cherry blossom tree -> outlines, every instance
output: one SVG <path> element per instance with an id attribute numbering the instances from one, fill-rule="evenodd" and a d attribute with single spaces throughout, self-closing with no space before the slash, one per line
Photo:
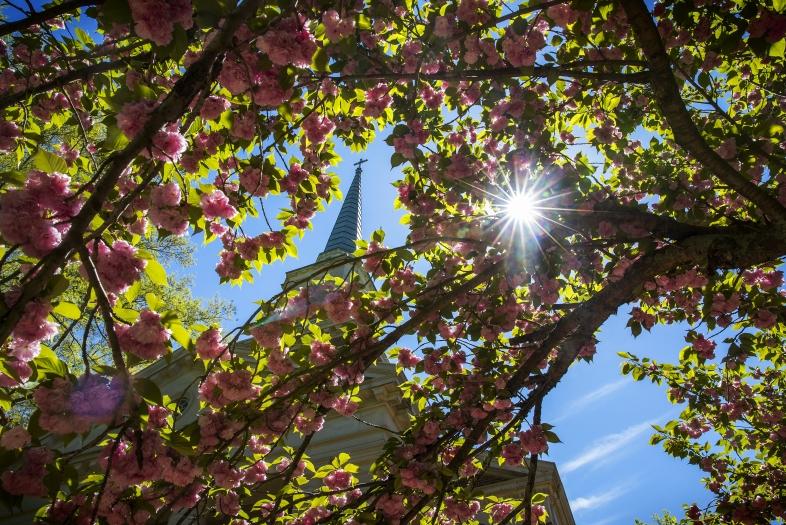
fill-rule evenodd
<path id="1" fill-rule="evenodd" d="M 623 354 L 623 373 L 662 384 L 683 412 L 654 435 L 668 453 L 688 460 L 704 471 L 712 502 L 703 508 L 686 501 L 684 521 L 691 523 L 770 523 L 786 517 L 786 417 L 782 257 L 786 256 L 785 5 L 782 0 L 663 0 L 650 9 L 643 0 L 445 1 L 65 0 L 38 7 L 9 1 L 0 31 L 0 152 L 5 153 L 0 193 L 0 386 L 3 420 L 21 402 L 35 409 L 21 424 L 5 424 L 0 436 L 2 497 L 10 504 L 43 497 L 38 519 L 46 523 L 144 523 L 175 513 L 183 523 L 199 515 L 234 523 L 534 523 L 547 520 L 542 497 L 532 490 L 538 458 L 556 438 L 540 404 L 577 361 L 593 359 L 598 329 L 613 314 L 629 315 L 633 335 L 662 323 L 687 326 L 686 347 L 658 357 Z M 270 262 L 295 254 L 293 241 L 338 193 L 336 142 L 360 151 L 378 136 L 393 148 L 391 164 L 402 168 L 396 205 L 406 210 L 407 243 L 386 247 L 383 231 L 360 243 L 350 262 L 378 284 L 372 289 L 322 275 L 269 300 L 243 324 L 228 331 L 181 318 L 153 293 L 140 295 L 140 281 L 167 282 L 157 254 L 143 247 L 152 239 L 194 235 L 223 245 L 215 272 L 230 285 L 250 280 Z M 389 441 L 371 473 L 360 473 L 346 456 L 317 471 L 308 459 L 308 445 L 330 411 L 351 416 L 366 369 L 386 354 L 410 373 L 401 393 L 417 410 L 407 431 Z M 199 420 L 175 432 L 178 405 L 133 376 L 133 372 L 181 347 L 202 365 Z M 516 499 L 488 498 L 473 489 L 492 461 L 530 467 L 528 488 Z M 98 459 L 85 467 L 52 443 L 98 430 Z M 111 349 L 102 366 L 75 369 L 63 351 L 84 352 L 97 343 Z M 272 218 L 264 206 L 272 197 L 289 199 L 289 208 Z M 238 342 L 253 337 L 249 360 L 237 355 Z M 83 346 L 60 346 L 67 332 L 83 336 Z M 247 236 L 249 221 L 264 222 L 267 232 Z M 419 338 L 416 349 L 400 346 L 405 335 Z M 89 334 L 93 320 L 101 323 L 101 342 Z M 300 438 L 296 449 L 281 446 L 291 436 Z"/>

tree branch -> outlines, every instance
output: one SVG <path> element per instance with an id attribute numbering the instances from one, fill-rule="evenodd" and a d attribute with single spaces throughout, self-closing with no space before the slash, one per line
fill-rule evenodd
<path id="1" fill-rule="evenodd" d="M 127 65 L 128 58 L 111 61 L 102 62 L 70 71 L 51 80 L 29 88 L 0 98 L 0 110 L 4 109 L 12 105 L 23 101 L 31 96 L 64 86 L 74 81 L 87 79 L 96 74 L 109 71 L 115 70 Z M 151 55 L 147 53 L 131 57 L 133 59 L 144 59 Z"/>
<path id="2" fill-rule="evenodd" d="M 36 12 L 25 18 L 0 25 L 0 36 L 4 36 L 17 31 L 21 31 L 33 25 L 39 24 L 84 6 L 98 5 L 102 4 L 104 0 L 66 0 L 66 1 L 43 10 Z"/>
<path id="3" fill-rule="evenodd" d="M 636 83 L 648 83 L 651 74 L 647 71 L 628 73 L 607 73 L 580 71 L 560 66 L 529 66 L 515 67 L 511 66 L 491 69 L 479 69 L 459 71 L 445 71 L 432 74 L 410 73 L 372 73 L 328 76 L 334 81 L 338 82 L 348 80 L 415 80 L 432 81 L 499 79 L 523 77 L 538 78 L 546 78 L 552 76 L 575 78 L 583 78 L 604 81 Z"/>
<path id="4" fill-rule="evenodd" d="M 112 353 L 115 368 L 123 375 L 127 375 L 127 370 L 118 338 L 114 328 L 114 321 L 112 317 L 112 307 L 98 275 L 95 265 L 86 247 L 80 246 L 78 250 L 90 282 L 96 293 L 97 300 L 104 322 Z"/>
<path id="5" fill-rule="evenodd" d="M 705 141 L 688 112 L 673 74 L 669 57 L 648 9 L 643 0 L 620 0 L 640 48 L 646 59 L 652 73 L 650 80 L 654 95 L 666 121 L 673 132 L 675 142 L 683 148 L 733 189 L 756 205 L 773 221 L 786 222 L 786 209 L 773 196 L 751 182 L 716 153 Z"/>

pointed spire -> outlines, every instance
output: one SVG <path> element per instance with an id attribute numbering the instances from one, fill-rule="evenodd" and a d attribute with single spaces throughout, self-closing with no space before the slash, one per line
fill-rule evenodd
<path id="1" fill-rule="evenodd" d="M 361 159 L 355 164 L 356 168 L 355 174 L 325 248 L 323 254 L 336 250 L 351 254 L 356 249 L 355 241 L 362 237 L 361 218 L 362 213 L 361 192 L 361 186 L 362 164 L 368 161 L 365 159 Z"/>

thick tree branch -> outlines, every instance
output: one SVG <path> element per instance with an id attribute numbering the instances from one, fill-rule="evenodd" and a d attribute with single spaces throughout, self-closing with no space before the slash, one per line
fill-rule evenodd
<path id="1" fill-rule="evenodd" d="M 91 285 L 95 291 L 99 309 L 100 309 L 109 341 L 115 367 L 121 374 L 126 375 L 127 370 L 118 338 L 114 328 L 114 322 L 112 316 L 112 307 L 98 275 L 95 265 L 86 247 L 80 245 L 79 250 L 80 255 Z"/>
<path id="2" fill-rule="evenodd" d="M 559 354 L 535 389 L 519 408 L 519 414 L 525 415 L 551 391 L 565 375 L 583 347 L 594 335 L 601 325 L 623 305 L 633 301 L 648 280 L 682 266 L 697 266 L 719 268 L 732 268 L 747 267 L 781 258 L 786 251 L 786 232 L 775 228 L 732 234 L 710 234 L 693 236 L 645 256 L 633 263 L 621 280 L 609 285 L 547 329 L 537 340 L 531 354 L 508 381 L 500 397 L 511 397 L 523 388 L 540 363 L 555 349 L 559 349 Z M 476 448 L 476 444 L 494 419 L 494 413 L 490 413 L 485 419 L 477 422 L 447 467 L 454 472 Z M 413 518 L 430 500 L 429 496 L 423 498 L 412 507 L 403 521 Z M 533 339 L 529 336 L 511 338 L 511 344 L 528 343 Z M 443 474 L 443 484 L 450 479 Z M 483 445 L 488 446 L 494 440 L 488 440 Z"/>
<path id="3" fill-rule="evenodd" d="M 0 97 L 0 110 L 4 109 L 12 105 L 23 101 L 29 97 L 38 94 L 62 87 L 74 81 L 87 79 L 99 73 L 126 68 L 129 58 L 125 58 L 112 61 L 101 62 L 82 68 L 73 70 L 48 81 L 21 91 Z M 135 60 L 144 59 L 150 56 L 148 53 L 130 58 Z"/>
<path id="4" fill-rule="evenodd" d="M 102 4 L 104 0 L 68 0 L 43 10 L 36 12 L 25 18 L 0 25 L 0 36 L 4 36 L 17 31 L 21 31 L 34 25 L 39 24 L 85 6 L 98 5 Z"/>
<path id="5" fill-rule="evenodd" d="M 680 94 L 679 88 L 673 74 L 669 57 L 648 9 L 643 0 L 620 0 L 636 39 L 650 67 L 653 93 L 677 143 L 730 187 L 759 207 L 772 221 L 786 222 L 786 209 L 773 196 L 751 182 L 716 153 L 705 141 L 692 119 Z"/>
<path id="6" fill-rule="evenodd" d="M 489 69 L 481 69 L 457 71 L 445 71 L 432 74 L 412 73 L 375 73 L 340 75 L 329 76 L 332 80 L 337 82 L 349 80 L 388 80 L 392 81 L 405 80 L 441 81 L 464 80 L 503 79 L 522 77 L 539 78 L 555 77 L 582 78 L 603 81 L 635 83 L 645 83 L 649 81 L 650 75 L 647 71 L 628 73 L 611 73 L 582 71 L 559 66 L 524 66 L 520 67 L 505 67 Z"/>
<path id="7" fill-rule="evenodd" d="M 656 214 L 637 207 L 619 204 L 609 200 L 597 204 L 593 210 L 589 211 L 577 210 L 573 212 L 563 212 L 561 222 L 571 227 L 578 229 L 589 227 L 596 227 L 604 221 L 617 225 L 623 224 L 642 228 L 657 238 L 677 240 L 681 240 L 691 236 L 710 234 L 729 234 L 749 232 L 757 226 L 753 223 L 746 223 L 742 225 L 733 227 L 721 226 L 709 226 L 695 225 L 679 221 L 671 217 Z"/>

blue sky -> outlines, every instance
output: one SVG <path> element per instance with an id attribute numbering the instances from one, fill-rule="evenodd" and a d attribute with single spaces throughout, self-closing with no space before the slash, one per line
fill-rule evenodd
<path id="1" fill-rule="evenodd" d="M 636 518 L 651 522 L 651 515 L 665 511 L 680 512 L 682 503 L 708 501 L 709 495 L 700 484 L 700 470 L 668 456 L 660 448 L 648 445 L 652 424 L 662 423 L 678 414 L 679 408 L 669 403 L 662 388 L 648 383 L 637 383 L 620 374 L 619 350 L 663 360 L 676 360 L 678 351 L 685 344 L 679 327 L 659 327 L 634 339 L 625 328 L 629 307 L 622 307 L 621 316 L 610 319 L 602 328 L 597 356 L 592 364 L 577 363 L 544 404 L 543 421 L 553 424 L 563 443 L 552 445 L 547 459 L 556 462 L 577 522 L 582 525 L 628 525 Z M 240 287 L 220 286 L 214 268 L 220 246 L 218 242 L 197 248 L 197 265 L 189 270 L 197 282 L 195 295 L 206 298 L 217 295 L 236 304 L 237 317 L 228 327 L 242 322 L 254 308 L 254 301 L 270 297 L 279 291 L 285 272 L 312 262 L 324 247 L 341 204 L 336 201 L 313 219 L 313 226 L 298 243 L 299 257 L 264 267 L 253 282 Z M 354 171 L 352 164 L 362 157 L 370 160 L 364 165 L 363 186 L 363 231 L 366 238 L 378 227 L 387 230 L 386 245 L 399 245 L 406 235 L 406 229 L 398 223 L 402 212 L 392 209 L 396 190 L 391 185 L 401 172 L 390 168 L 391 149 L 381 139 L 388 134 L 384 131 L 362 156 L 339 146 L 338 152 L 344 160 L 334 169 L 342 178 L 341 189 L 346 192 Z"/>

